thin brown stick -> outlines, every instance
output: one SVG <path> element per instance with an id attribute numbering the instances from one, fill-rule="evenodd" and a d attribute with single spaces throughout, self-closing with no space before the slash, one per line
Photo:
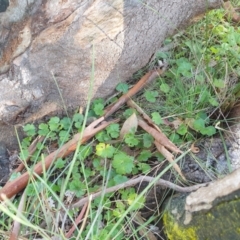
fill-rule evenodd
<path id="1" fill-rule="evenodd" d="M 152 120 L 143 110 L 143 109 L 138 106 L 134 101 L 130 99 L 130 100 L 127 101 L 128 106 L 129 106 L 137 110 L 148 123 L 149 125 L 150 123 L 151 127 L 155 128 L 160 134 L 161 135 L 163 134 L 161 130 L 159 128 Z M 175 162 L 174 161 L 174 157 L 173 154 L 172 154 L 161 144 L 157 141 L 155 139 L 154 143 L 160 153 L 162 153 L 165 158 L 171 163 Z M 186 180 L 178 164 L 174 163 L 173 166 L 175 169 L 180 175 L 184 180 Z"/>
<path id="2" fill-rule="evenodd" d="M 166 70 L 164 69 L 161 69 L 157 70 L 153 70 L 146 73 L 128 92 L 120 97 L 117 102 L 105 110 L 105 114 L 104 115 L 105 119 L 110 116 L 110 115 L 116 111 L 125 103 L 134 95 L 142 89 L 145 85 L 149 83 L 155 79 Z"/>
<path id="3" fill-rule="evenodd" d="M 88 202 L 86 202 L 77 218 L 76 217 L 75 224 L 73 224 L 69 231 L 65 234 L 65 236 L 67 239 L 71 237 L 76 228 L 76 227 L 83 219 L 83 217 L 86 211 L 88 204 Z"/>
<path id="4" fill-rule="evenodd" d="M 105 189 L 104 188 L 104 193 L 108 193 L 115 192 L 119 190 L 124 188 L 133 186 L 144 181 L 150 183 L 156 179 L 154 177 L 146 176 L 140 176 L 140 177 L 134 179 L 128 180 L 127 182 Z M 175 184 L 171 182 L 161 179 L 159 179 L 155 184 L 163 187 L 172 189 L 176 191 L 185 193 L 194 191 L 201 187 L 204 187 L 208 185 L 207 183 L 199 184 L 192 186 L 186 187 L 182 187 Z M 87 201 L 88 203 L 90 196 L 83 198 L 71 205 L 71 208 L 78 207 L 82 207 Z M 94 199 L 102 195 L 102 191 L 99 191 L 99 192 L 91 194 L 91 198 Z"/>

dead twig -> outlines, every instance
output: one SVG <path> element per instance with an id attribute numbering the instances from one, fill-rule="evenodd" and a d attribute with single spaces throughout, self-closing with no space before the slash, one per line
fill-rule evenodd
<path id="1" fill-rule="evenodd" d="M 155 146 L 156 146 L 158 151 L 171 163 L 173 164 L 173 167 L 186 182 L 186 179 L 183 174 L 178 164 L 174 162 L 174 158 L 173 154 L 172 154 L 161 144 L 157 141 L 154 141 Z"/>
<path id="2" fill-rule="evenodd" d="M 115 192 L 119 190 L 124 188 L 133 186 L 144 181 L 150 183 L 156 179 L 154 177 L 146 176 L 140 176 L 140 177 L 133 179 L 127 181 L 127 182 L 108 188 L 104 189 L 104 193 L 110 193 Z M 163 187 L 172 189 L 178 192 L 184 192 L 182 193 L 190 192 L 194 191 L 201 187 L 204 187 L 208 185 L 207 183 L 199 184 L 192 186 L 186 187 L 182 187 L 175 184 L 169 181 L 163 180 L 164 179 L 159 179 L 156 183 L 156 185 L 159 185 Z M 82 207 L 87 201 L 88 203 L 90 196 L 83 198 L 78 201 L 70 206 L 71 208 L 78 207 Z M 100 191 L 90 195 L 92 199 L 94 199 L 102 195 L 102 191 Z"/>
<path id="3" fill-rule="evenodd" d="M 89 202 L 86 202 L 77 218 L 76 217 L 75 223 L 65 235 L 65 236 L 67 239 L 71 237 L 76 228 L 76 227 L 83 219 L 83 217 L 87 209 L 88 203 Z"/>

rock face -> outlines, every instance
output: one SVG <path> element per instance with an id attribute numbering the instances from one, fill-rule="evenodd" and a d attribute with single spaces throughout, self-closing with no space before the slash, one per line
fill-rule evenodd
<path id="1" fill-rule="evenodd" d="M 176 1 L 162 0 L 150 0 L 145 3 L 137 0 L 22 0 L 0 0 L 0 102 L 0 141 L 4 132 L 10 137 L 10 130 L 14 124 L 32 121 L 50 113 L 63 109 L 63 106 L 74 108 L 85 104 L 88 97 L 104 97 L 110 94 L 118 83 L 126 80 L 135 72 L 148 63 L 165 38 L 187 25 L 192 18 L 210 9 L 220 6 L 221 0 L 201 0 L 197 1 L 191 0 Z M 4 141 L 8 140 L 5 134 Z"/>

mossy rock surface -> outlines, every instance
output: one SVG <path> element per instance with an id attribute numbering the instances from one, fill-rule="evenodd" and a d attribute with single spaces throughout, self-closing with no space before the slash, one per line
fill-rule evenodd
<path id="1" fill-rule="evenodd" d="M 214 200 L 210 209 L 206 209 L 189 214 L 189 212 L 185 210 L 186 199 L 189 194 L 182 194 L 176 195 L 170 199 L 165 203 L 165 211 L 163 219 L 165 228 L 166 234 L 169 240 L 231 240 L 240 240 L 240 190 L 234 192 L 227 196 L 220 198 Z"/>

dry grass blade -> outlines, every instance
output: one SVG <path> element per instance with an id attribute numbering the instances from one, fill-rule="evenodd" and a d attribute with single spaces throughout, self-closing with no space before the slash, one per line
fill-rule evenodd
<path id="1" fill-rule="evenodd" d="M 174 168 L 185 181 L 186 179 L 183 174 L 180 168 L 177 163 L 174 163 L 174 158 L 173 154 L 170 153 L 163 145 L 156 141 L 154 141 L 154 143 L 160 153 L 171 163 L 172 163 Z"/>
<path id="2" fill-rule="evenodd" d="M 84 229 L 86 225 L 87 219 L 89 215 L 90 208 L 92 199 L 92 195 L 91 194 L 88 200 L 87 210 L 85 216 L 83 220 L 83 222 L 80 229 L 80 235 Z"/>
<path id="3" fill-rule="evenodd" d="M 12 231 L 10 236 L 9 240 L 15 240 L 19 239 L 18 237 L 20 230 L 20 225 L 21 227 L 20 223 L 16 220 L 14 220 Z M 21 199 L 18 207 L 17 216 L 18 216 L 22 213 L 23 213 L 25 207 L 26 199 L 26 195 L 25 191 L 24 191 L 21 197 Z"/>

